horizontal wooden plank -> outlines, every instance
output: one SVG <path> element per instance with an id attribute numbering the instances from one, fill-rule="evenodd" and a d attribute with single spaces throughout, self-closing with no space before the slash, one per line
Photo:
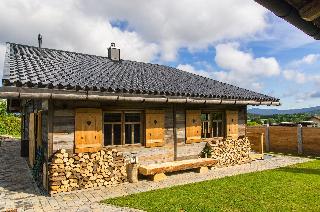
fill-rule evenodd
<path id="1" fill-rule="evenodd" d="M 63 109 L 59 110 L 55 110 L 54 112 L 54 116 L 57 117 L 61 116 L 66 117 L 70 116 L 74 117 L 75 115 L 75 111 L 72 109 Z"/>
<path id="2" fill-rule="evenodd" d="M 302 132 L 303 148 L 303 153 L 309 155 L 319 155 L 320 153 L 320 128 L 302 128 Z"/>
<path id="3" fill-rule="evenodd" d="M 53 133 L 53 150 L 55 151 L 59 149 L 64 149 L 73 150 L 74 146 L 74 133 Z"/>

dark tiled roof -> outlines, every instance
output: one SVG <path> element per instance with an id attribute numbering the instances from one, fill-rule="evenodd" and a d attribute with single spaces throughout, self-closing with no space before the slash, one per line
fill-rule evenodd
<path id="1" fill-rule="evenodd" d="M 213 98 L 236 99 L 267 101 L 279 101 L 279 99 L 265 95 L 207 78 L 173 68 L 168 66 L 123 60 L 117 62 L 104 57 L 65 51 L 27 46 L 18 44 L 8 43 L 4 69 L 3 86 L 13 86 L 41 87 L 76 90 L 93 90 L 111 92 L 164 95 L 169 96 L 184 96 Z"/>

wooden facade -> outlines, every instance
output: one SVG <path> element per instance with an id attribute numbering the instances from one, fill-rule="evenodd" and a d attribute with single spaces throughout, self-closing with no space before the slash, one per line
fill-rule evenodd
<path id="1" fill-rule="evenodd" d="M 216 123 L 221 123 L 222 128 L 220 132 L 222 137 L 236 137 L 245 135 L 247 110 L 246 105 L 227 105 L 181 104 L 157 103 L 134 103 L 103 101 L 80 101 L 36 100 L 21 100 L 23 122 L 22 120 L 22 139 L 29 140 L 29 155 L 28 162 L 31 167 L 37 163 L 37 155 L 43 153 L 43 178 L 44 187 L 48 188 L 48 178 L 46 170 L 48 170 L 48 165 L 51 161 L 53 156 L 58 150 L 63 149 L 70 153 L 95 152 L 106 146 L 106 134 L 107 126 L 121 126 L 120 135 L 111 130 L 116 141 L 107 147 L 123 152 L 125 157 L 129 159 L 133 153 L 138 157 L 140 164 L 152 164 L 162 162 L 168 162 L 176 160 L 192 159 L 197 158 L 210 137 L 203 138 L 203 133 L 204 121 L 202 120 L 204 114 L 221 114 L 220 120 Z M 105 119 L 107 115 L 112 113 L 121 115 L 122 118 L 111 124 Z M 138 123 L 134 120 L 126 120 L 126 114 L 139 114 L 140 119 Z M 140 137 L 135 140 L 127 135 L 137 133 Z M 135 129 L 137 125 L 139 130 Z"/>
<path id="2" fill-rule="evenodd" d="M 34 159 L 32 159 L 40 147 L 44 150 L 45 160 L 49 161 L 53 153 L 60 149 L 66 149 L 69 153 L 88 152 L 93 152 L 104 146 L 105 132 L 103 117 L 106 111 L 116 112 L 138 111 L 141 115 L 140 126 L 140 142 L 127 144 L 123 140 L 121 145 L 110 145 L 130 155 L 133 152 L 137 153 L 141 162 L 147 161 L 152 162 L 166 160 L 170 161 L 177 157 L 185 158 L 197 155 L 201 150 L 202 146 L 201 142 L 210 139 L 201 137 L 202 126 L 201 115 L 203 111 L 219 111 L 223 116 L 223 130 L 223 137 L 234 137 L 245 135 L 246 113 L 246 105 L 209 105 L 189 104 L 147 103 L 126 103 L 87 101 L 63 101 L 41 100 L 22 101 L 23 109 L 23 132 L 22 139 L 29 139 L 30 155 L 30 164 L 34 163 Z M 175 127 L 177 147 L 174 146 L 174 126 Z M 124 139 L 125 133 L 122 128 L 120 139 Z"/>

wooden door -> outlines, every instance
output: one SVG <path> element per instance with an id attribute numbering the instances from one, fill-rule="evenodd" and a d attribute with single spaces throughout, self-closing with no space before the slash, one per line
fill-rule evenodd
<path id="1" fill-rule="evenodd" d="M 187 110 L 186 113 L 186 143 L 200 142 L 201 140 L 201 110 Z"/>
<path id="2" fill-rule="evenodd" d="M 238 137 L 238 111 L 234 111 L 228 110 L 226 112 L 226 117 L 227 133 L 227 137 L 235 139 L 239 138 Z"/>
<path id="3" fill-rule="evenodd" d="M 164 111 L 162 110 L 146 110 L 146 147 L 163 146 L 164 144 Z"/>
<path id="4" fill-rule="evenodd" d="M 76 109 L 75 122 L 75 151 L 76 153 L 81 152 L 95 152 L 99 150 L 102 146 L 102 111 L 101 109 L 89 108 L 78 108 L 80 109 Z"/>
<path id="5" fill-rule="evenodd" d="M 29 164 L 32 168 L 35 162 L 35 154 L 36 146 L 35 148 L 36 143 L 35 138 L 35 113 L 30 113 L 29 118 L 28 130 L 29 138 Z"/>

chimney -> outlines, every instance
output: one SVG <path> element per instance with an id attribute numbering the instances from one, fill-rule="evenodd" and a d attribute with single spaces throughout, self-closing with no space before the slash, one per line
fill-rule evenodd
<path id="1" fill-rule="evenodd" d="M 108 58 L 114 61 L 120 61 L 120 49 L 118 49 L 115 47 L 115 43 L 111 43 L 111 45 L 108 49 Z"/>
<path id="2" fill-rule="evenodd" d="M 42 45 L 42 35 L 40 34 L 38 34 L 38 43 L 40 49 Z"/>

